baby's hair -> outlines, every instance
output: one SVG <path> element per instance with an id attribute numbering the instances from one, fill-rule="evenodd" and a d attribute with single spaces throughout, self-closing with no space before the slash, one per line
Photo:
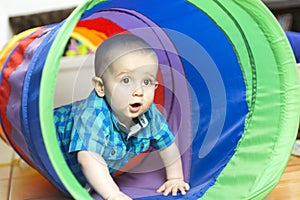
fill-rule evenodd
<path id="1" fill-rule="evenodd" d="M 127 33 L 122 33 L 124 34 L 118 34 L 111 37 L 105 40 L 97 49 L 95 55 L 95 75 L 98 77 L 102 77 L 102 76 L 107 68 L 116 60 L 122 56 L 133 52 L 139 51 L 152 54 L 156 57 L 157 57 L 155 52 L 149 44 L 145 41 L 139 37 L 135 35 Z"/>

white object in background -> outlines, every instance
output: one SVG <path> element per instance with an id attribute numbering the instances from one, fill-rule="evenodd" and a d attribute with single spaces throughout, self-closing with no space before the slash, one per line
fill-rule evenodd
<path id="1" fill-rule="evenodd" d="M 300 140 L 299 139 L 297 140 L 296 141 L 293 148 L 292 153 L 292 154 L 296 156 L 300 156 Z"/>
<path id="2" fill-rule="evenodd" d="M 65 105 L 85 98 L 89 95 L 93 88 L 92 82 L 92 78 L 94 75 L 94 55 L 88 55 L 86 56 L 63 57 L 60 64 L 59 71 L 57 77 L 54 98 L 54 107 Z"/>

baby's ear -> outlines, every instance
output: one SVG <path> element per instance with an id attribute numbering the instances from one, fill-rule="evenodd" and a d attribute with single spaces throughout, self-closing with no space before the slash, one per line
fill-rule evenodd
<path id="1" fill-rule="evenodd" d="M 158 86 L 158 82 L 156 81 L 155 81 L 155 88 L 156 90 Z"/>
<path id="2" fill-rule="evenodd" d="M 92 78 L 92 81 L 96 92 L 99 97 L 103 97 L 105 96 L 104 87 L 103 80 L 99 77 L 96 76 Z"/>

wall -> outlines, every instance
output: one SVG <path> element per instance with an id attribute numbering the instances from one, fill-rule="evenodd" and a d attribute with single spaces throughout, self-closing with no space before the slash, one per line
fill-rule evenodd
<path id="1" fill-rule="evenodd" d="M 14 16 L 30 14 L 39 13 L 44 11 L 59 10 L 65 8 L 70 8 L 81 4 L 87 0 L 64 0 L 66 1 L 58 0 L 46 0 L 48 1 L 42 0 L 0 0 L 0 25 L 1 23 L 0 30 L 1 35 L 0 38 L 0 50 L 2 46 L 3 47 L 12 36 L 12 33 L 9 26 L 9 22 L 8 21 L 9 17 Z"/>
<path id="2" fill-rule="evenodd" d="M 83 99 L 87 97 L 93 89 L 92 78 L 94 75 L 94 55 L 89 55 L 85 56 L 63 57 L 60 64 L 59 71 L 57 77 L 55 90 L 54 97 L 54 108 L 62 105 L 70 104 L 69 103 Z"/>
<path id="3" fill-rule="evenodd" d="M 1 48 L 8 40 L 11 36 L 12 35 L 10 30 L 9 28 L 8 19 L 8 15 L 5 10 L 4 7 L 0 6 L 0 25 L 1 23 L 0 30 L 0 34 L 1 32 L 0 39 L 0 50 Z"/>
<path id="4" fill-rule="evenodd" d="M 91 80 L 93 75 L 93 56 L 91 55 L 89 56 L 85 56 L 70 58 L 66 58 L 68 57 L 62 59 L 57 78 L 55 91 L 54 98 L 54 107 L 67 104 L 77 100 L 79 100 L 88 96 L 93 87 Z M 9 17 L 22 15 L 39 13 L 48 11 L 59 10 L 66 8 L 71 8 L 79 5 L 85 2 L 87 0 L 46 0 L 0 0 L 0 50 L 9 40 L 13 36 L 9 24 Z"/>

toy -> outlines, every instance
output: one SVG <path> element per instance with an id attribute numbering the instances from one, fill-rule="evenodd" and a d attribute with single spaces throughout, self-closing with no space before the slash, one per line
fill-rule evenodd
<path id="1" fill-rule="evenodd" d="M 158 50 L 161 70 L 160 85 L 156 102 L 160 105 L 173 129 L 178 133 L 177 138 L 182 155 L 185 172 L 189 179 L 191 189 L 184 198 L 189 199 L 262 199 L 277 183 L 285 167 L 296 136 L 299 119 L 299 82 L 292 51 L 284 34 L 276 20 L 259 0 L 220 0 L 200 1 L 116 0 L 104 2 L 96 0 L 87 2 L 75 10 L 66 21 L 54 26 L 40 28 L 19 42 L 7 58 L 2 68 L 0 91 L 0 105 L 1 123 L 4 132 L 3 136 L 24 159 L 61 190 L 75 199 L 91 199 L 90 195 L 77 183 L 64 161 L 56 142 L 53 120 L 53 93 L 59 62 L 74 27 L 85 27 L 108 37 L 118 32 L 129 31 L 142 37 Z M 173 199 L 173 197 L 160 197 L 150 188 L 161 182 L 155 175 L 161 171 L 152 170 L 148 173 L 127 174 L 117 177 L 120 187 L 137 199 Z M 100 198 L 93 195 L 94 200 Z M 151 180 L 144 178 L 151 176 Z"/>

